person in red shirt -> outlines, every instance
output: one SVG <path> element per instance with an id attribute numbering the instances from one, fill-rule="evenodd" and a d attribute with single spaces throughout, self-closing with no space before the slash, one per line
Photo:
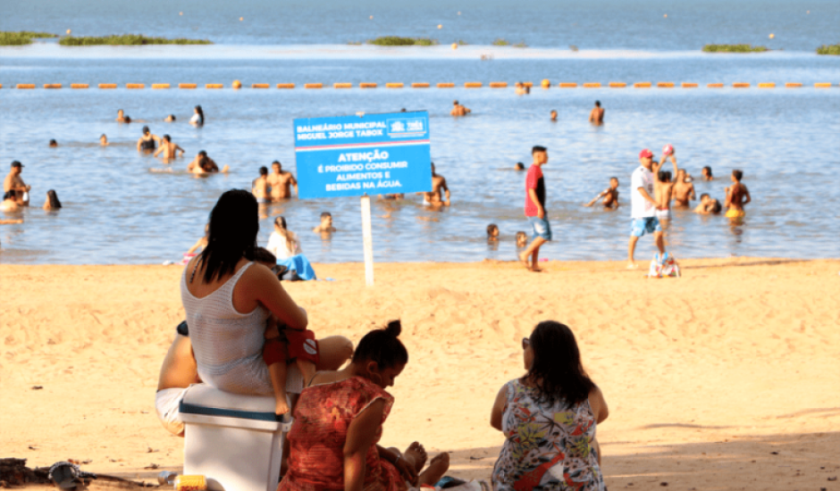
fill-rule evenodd
<path id="1" fill-rule="evenodd" d="M 548 162 L 547 148 L 535 145 L 532 149 L 532 156 L 533 162 L 527 173 L 526 182 L 525 215 L 529 220 L 533 229 L 533 242 L 518 256 L 530 271 L 539 272 L 538 261 L 539 249 L 546 242 L 552 240 L 552 233 L 545 209 L 546 190 L 541 166 Z"/>

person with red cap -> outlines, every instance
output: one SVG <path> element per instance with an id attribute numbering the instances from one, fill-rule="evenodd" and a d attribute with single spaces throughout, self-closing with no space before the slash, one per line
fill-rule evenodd
<path id="1" fill-rule="evenodd" d="M 635 248 L 639 238 L 647 233 L 652 233 L 661 258 L 665 256 L 665 251 L 663 233 L 661 225 L 656 217 L 656 202 L 653 196 L 655 179 L 652 172 L 653 164 L 653 153 L 647 149 L 643 149 L 639 155 L 640 166 L 632 173 L 631 182 L 631 211 L 632 225 L 628 248 L 629 269 L 637 268 L 634 259 Z"/>

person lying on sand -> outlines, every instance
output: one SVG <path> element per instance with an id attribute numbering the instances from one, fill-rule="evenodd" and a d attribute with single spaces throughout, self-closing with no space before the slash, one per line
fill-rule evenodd
<path id="1" fill-rule="evenodd" d="M 619 190 L 618 192 L 619 181 L 617 177 L 611 177 L 609 187 L 600 193 L 589 202 L 584 205 L 585 207 L 589 207 L 593 206 L 595 202 L 602 198 L 603 198 L 602 204 L 605 209 L 612 210 L 619 208 Z"/>
<path id="2" fill-rule="evenodd" d="M 169 135 L 163 135 L 159 149 L 152 155 L 155 157 L 162 153 L 162 158 L 164 162 L 167 162 L 178 157 L 178 153 L 179 151 L 182 158 L 185 152 L 186 151 L 178 145 L 172 142 Z"/>

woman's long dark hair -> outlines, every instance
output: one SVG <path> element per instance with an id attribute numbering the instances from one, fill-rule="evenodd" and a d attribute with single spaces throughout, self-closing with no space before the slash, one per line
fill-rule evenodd
<path id="1" fill-rule="evenodd" d="M 586 399 L 595 385 L 585 371 L 581 363 L 579 350 L 574 334 L 568 326 L 555 321 L 543 321 L 537 325 L 530 337 L 530 345 L 534 355 L 532 366 L 526 377 L 535 382 L 540 381 L 537 387 L 539 394 L 539 403 L 554 404 L 564 399 L 571 406 Z"/>
<path id="2" fill-rule="evenodd" d="M 368 332 L 360 341 L 355 351 L 352 359 L 352 363 L 360 363 L 368 361 L 375 361 L 380 370 L 408 363 L 408 353 L 405 347 L 399 339 L 401 331 L 401 320 L 389 321 L 386 329 L 378 329 Z"/>
<path id="3" fill-rule="evenodd" d="M 50 206 L 53 209 L 57 209 L 62 208 L 61 202 L 59 200 L 57 194 L 55 190 L 48 190 L 47 195 L 49 200 Z"/>
<path id="4" fill-rule="evenodd" d="M 250 192 L 242 190 L 230 190 L 222 194 L 210 214 L 208 229 L 208 244 L 201 254 L 199 260 L 205 264 L 205 271 L 203 277 L 204 283 L 209 283 L 228 274 L 234 273 L 236 265 L 241 258 L 252 258 L 257 239 L 259 228 L 258 205 L 256 200 Z"/>
<path id="5" fill-rule="evenodd" d="M 198 105 L 194 107 L 197 113 L 198 113 L 200 118 L 198 124 L 203 126 L 204 122 L 204 115 L 203 110 L 200 105 Z"/>

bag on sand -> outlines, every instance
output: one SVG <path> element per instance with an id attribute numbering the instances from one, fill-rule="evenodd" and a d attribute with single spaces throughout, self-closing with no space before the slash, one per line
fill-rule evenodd
<path id="1" fill-rule="evenodd" d="M 656 253 L 650 264 L 648 276 L 650 278 L 677 277 L 681 277 L 679 266 L 671 255 L 667 252 L 660 258 L 660 253 Z"/>

